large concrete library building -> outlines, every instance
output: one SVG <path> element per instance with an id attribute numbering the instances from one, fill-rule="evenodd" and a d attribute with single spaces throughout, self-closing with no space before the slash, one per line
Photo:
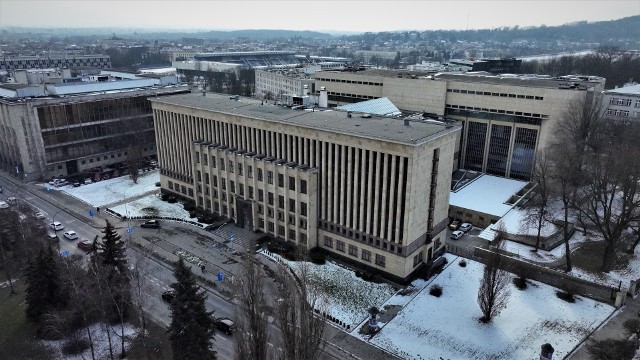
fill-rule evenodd
<path id="1" fill-rule="evenodd" d="M 422 122 L 380 117 L 363 117 L 337 111 L 304 111 L 263 104 L 258 100 L 211 94 L 188 94 L 149 99 L 152 103 L 162 189 L 192 200 L 200 207 L 234 220 L 240 226 L 292 242 L 305 248 L 320 247 L 342 258 L 381 272 L 398 281 L 405 280 L 423 264 L 429 263 L 444 246 L 453 155 L 461 127 L 448 124 Z"/>

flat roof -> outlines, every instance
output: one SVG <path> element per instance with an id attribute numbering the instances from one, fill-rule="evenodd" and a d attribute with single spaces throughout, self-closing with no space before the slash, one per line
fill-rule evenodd
<path id="1" fill-rule="evenodd" d="M 627 86 L 615 89 L 613 89 L 605 91 L 605 94 L 611 94 L 632 95 L 640 95 L 640 84 L 636 84 L 628 86 Z"/>
<path id="2" fill-rule="evenodd" d="M 450 205 L 499 217 L 505 215 L 514 205 L 505 204 L 511 197 L 527 185 L 527 182 L 483 174 L 465 186 L 455 192 L 450 192 Z"/>
<path id="3" fill-rule="evenodd" d="M 260 100 L 249 98 L 230 99 L 230 95 L 207 93 L 205 97 L 200 94 L 190 94 L 150 98 L 151 103 L 161 103 L 218 112 L 305 127 L 354 136 L 372 138 L 409 145 L 418 145 L 433 139 L 459 130 L 460 126 L 451 124 L 446 125 L 415 121 L 411 121 L 405 126 L 403 119 L 374 116 L 367 118 L 362 118 L 357 114 L 348 119 L 346 111 L 327 111 L 293 110 L 289 108 L 270 104 L 262 105 Z"/>

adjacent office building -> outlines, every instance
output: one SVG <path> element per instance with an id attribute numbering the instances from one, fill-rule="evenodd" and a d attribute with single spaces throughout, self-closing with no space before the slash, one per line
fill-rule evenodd
<path id="1" fill-rule="evenodd" d="M 630 83 L 622 87 L 605 91 L 602 101 L 602 107 L 603 115 L 609 118 L 624 121 L 640 121 L 640 84 L 634 83 Z"/>
<path id="2" fill-rule="evenodd" d="M 0 84 L 0 167 L 28 181 L 56 177 L 63 177 L 84 172 L 99 166 L 106 166 L 125 161 L 127 152 L 133 146 L 137 146 L 144 157 L 155 154 L 155 139 L 151 107 L 148 97 L 182 93 L 190 91 L 186 85 L 179 85 L 174 75 L 172 83 L 166 76 L 152 77 L 139 77 L 129 74 L 128 79 L 114 80 L 113 73 L 97 76 L 98 81 L 87 81 L 51 84 Z"/>
<path id="3" fill-rule="evenodd" d="M 387 97 L 401 110 L 424 113 L 431 116 L 458 120 L 464 127 L 457 142 L 454 164 L 454 169 L 461 168 L 480 171 L 499 176 L 529 181 L 536 150 L 545 146 L 556 123 L 561 120 L 569 102 L 582 100 L 597 101 L 598 96 L 604 89 L 605 79 L 592 76 L 567 76 L 556 78 L 534 75 L 493 75 L 485 72 L 467 73 L 443 73 L 437 74 L 392 70 L 369 69 L 358 71 L 324 71 L 316 73 L 316 89 L 326 88 L 328 95 L 328 105 L 332 107 L 372 99 Z"/>
<path id="4" fill-rule="evenodd" d="M 35 69 L 58 68 L 69 68 L 73 67 L 92 68 L 97 68 L 106 69 L 111 68 L 111 61 L 109 55 L 98 54 L 92 55 L 60 54 L 53 54 L 51 55 L 21 56 L 4 56 L 0 57 L 0 70 L 18 70 Z"/>
<path id="5" fill-rule="evenodd" d="M 210 94 L 188 94 L 149 99 L 152 104 L 162 190 L 192 200 L 200 207 L 234 220 L 240 226 L 292 242 L 305 248 L 321 247 L 338 257 L 384 273 L 395 280 L 405 280 L 424 263 L 429 263 L 443 249 L 446 233 L 449 190 L 455 141 L 461 127 L 450 124 L 412 121 L 381 117 L 362 117 L 339 111 L 305 111 L 264 104 L 259 100 Z"/>

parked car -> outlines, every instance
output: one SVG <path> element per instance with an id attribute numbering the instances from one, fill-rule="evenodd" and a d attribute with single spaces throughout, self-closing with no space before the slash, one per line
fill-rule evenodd
<path id="1" fill-rule="evenodd" d="M 215 324 L 216 328 L 221 331 L 228 335 L 232 335 L 233 333 L 236 329 L 235 325 L 233 321 L 227 318 L 220 318 L 216 319 Z"/>
<path id="2" fill-rule="evenodd" d="M 143 228 L 156 228 L 156 229 L 160 228 L 160 224 L 158 220 L 149 220 L 144 223 L 140 225 Z"/>
<path id="3" fill-rule="evenodd" d="M 466 222 L 462 224 L 461 224 L 459 228 L 459 230 L 460 230 L 466 233 L 467 232 L 473 228 L 473 227 L 470 223 L 466 223 Z"/>
<path id="4" fill-rule="evenodd" d="M 8 197 L 6 202 L 9 204 L 13 205 L 17 205 L 17 198 L 15 197 Z"/>
<path id="5" fill-rule="evenodd" d="M 63 230 L 64 228 L 64 226 L 59 222 L 53 222 L 49 224 L 49 225 L 52 229 L 57 231 L 59 230 Z"/>
<path id="6" fill-rule="evenodd" d="M 92 241 L 88 240 L 84 239 L 86 240 L 79 241 L 77 247 L 87 252 L 89 252 L 93 250 L 94 249 L 94 245 Z"/>
<path id="7" fill-rule="evenodd" d="M 84 181 L 84 184 L 91 184 L 93 182 L 92 179 L 88 178 L 87 177 Z"/>
<path id="8" fill-rule="evenodd" d="M 457 230 L 455 231 L 453 231 L 450 237 L 453 240 L 457 240 L 461 238 L 465 233 L 463 231 Z"/>
<path id="9" fill-rule="evenodd" d="M 450 229 L 455 231 L 456 229 L 457 231 L 461 224 L 461 220 L 457 219 L 454 219 L 449 226 Z"/>
<path id="10" fill-rule="evenodd" d="M 77 181 L 73 183 L 74 188 L 75 187 L 79 187 L 81 185 L 80 182 Z"/>
<path id="11" fill-rule="evenodd" d="M 0 201 L 0 209 L 8 208 L 9 207 L 8 203 L 4 201 Z"/>
<path id="12" fill-rule="evenodd" d="M 33 215 L 35 219 L 44 219 L 45 217 L 45 215 L 41 212 L 35 212 Z"/>
<path id="13" fill-rule="evenodd" d="M 50 242 L 57 242 L 59 241 L 59 237 L 55 234 L 48 233 L 47 236 L 47 240 Z"/>
<path id="14" fill-rule="evenodd" d="M 64 237 L 69 240 L 73 240 L 78 239 L 78 236 L 76 232 L 71 230 L 69 231 L 64 232 Z"/>
<path id="15" fill-rule="evenodd" d="M 175 291 L 171 290 L 169 290 L 164 292 L 163 292 L 161 296 L 162 299 L 167 302 L 172 302 L 175 297 Z"/>

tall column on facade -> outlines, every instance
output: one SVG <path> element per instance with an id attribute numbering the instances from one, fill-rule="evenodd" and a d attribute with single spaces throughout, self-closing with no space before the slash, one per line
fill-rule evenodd
<path id="1" fill-rule="evenodd" d="M 373 199 L 372 194 L 374 185 L 373 180 L 375 174 L 373 170 L 373 159 L 377 152 L 367 150 L 367 152 L 369 155 L 369 167 L 367 173 L 367 191 L 366 204 L 363 209 L 366 213 L 366 221 L 365 232 L 371 235 L 371 222 L 372 218 L 371 210 L 373 207 Z"/>
<path id="2" fill-rule="evenodd" d="M 396 172 L 397 166 L 397 156 L 393 155 L 391 157 L 391 173 L 389 187 L 389 192 L 390 196 L 387 220 L 387 231 L 386 238 L 389 242 L 393 240 L 393 230 L 394 232 L 393 222 L 395 214 L 393 213 L 397 210 L 392 206 L 396 200 L 397 182 Z M 396 217 L 396 223 L 398 220 Z"/>
<path id="3" fill-rule="evenodd" d="M 380 202 L 380 193 L 382 185 L 380 179 L 380 175 L 383 170 L 381 166 L 382 158 L 382 152 L 376 152 L 376 171 L 374 175 L 375 180 L 373 185 L 374 191 L 373 216 L 373 223 L 372 234 L 377 236 L 379 235 L 377 230 L 378 226 L 378 221 L 380 221 L 378 215 L 379 209 L 381 205 Z"/>
<path id="4" fill-rule="evenodd" d="M 345 225 L 350 228 L 353 228 L 351 215 L 353 211 L 352 209 L 353 187 L 353 161 L 351 148 L 347 147 L 346 165 L 345 170 L 347 176 L 345 193 L 346 199 L 346 220 Z"/>
<path id="5" fill-rule="evenodd" d="M 328 198 L 328 172 L 327 162 L 328 156 L 326 147 L 327 143 L 325 142 L 318 141 L 320 158 L 321 176 L 322 181 L 321 188 L 319 194 L 319 199 L 322 205 L 322 219 L 328 220 L 327 212 Z"/>
<path id="6" fill-rule="evenodd" d="M 346 181 L 347 172 L 346 167 L 346 153 L 348 149 L 346 145 L 342 145 L 340 148 L 339 158 L 340 164 L 340 175 L 338 180 L 339 182 L 339 214 L 338 223 L 343 226 L 346 225 L 345 220 L 345 211 L 348 211 L 344 205 L 345 201 L 345 196 L 347 196 Z"/>
<path id="7" fill-rule="evenodd" d="M 335 190 L 334 189 L 334 181 L 335 175 L 334 171 L 335 167 L 334 149 L 334 145 L 330 143 L 327 143 L 328 153 L 328 162 L 331 162 L 331 165 L 327 164 L 327 191 L 325 195 L 327 199 L 327 213 L 329 221 L 334 222 L 333 213 L 335 209 L 333 198 Z"/>

